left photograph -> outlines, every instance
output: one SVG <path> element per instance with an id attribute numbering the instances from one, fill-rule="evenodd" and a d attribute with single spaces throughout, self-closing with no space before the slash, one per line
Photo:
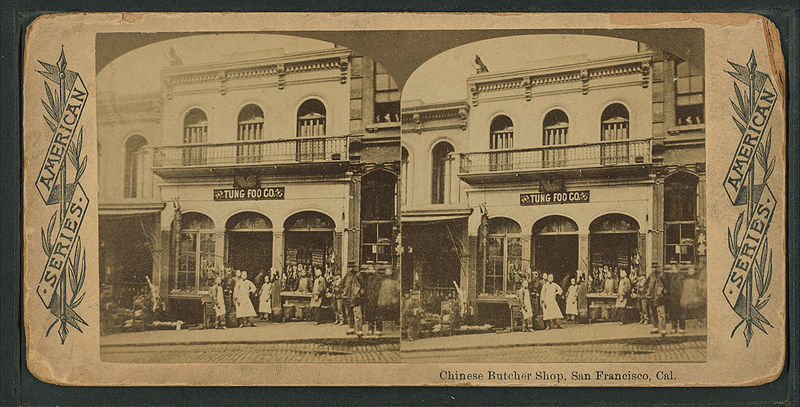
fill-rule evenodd
<path id="1" fill-rule="evenodd" d="M 239 363 L 284 362 L 382 363 L 400 361 L 400 311 L 398 178 L 400 171 L 400 92 L 393 77 L 377 62 L 348 48 L 315 39 L 269 34 L 110 33 L 97 35 L 97 129 L 99 185 L 100 352 L 102 361 L 136 363 L 235 362 Z"/>

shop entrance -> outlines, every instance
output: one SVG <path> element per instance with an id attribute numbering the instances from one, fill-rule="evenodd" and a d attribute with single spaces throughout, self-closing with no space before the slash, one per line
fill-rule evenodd
<path id="1" fill-rule="evenodd" d="M 533 225 L 533 240 L 531 257 L 534 261 L 535 269 L 542 273 L 553 274 L 555 283 L 560 284 L 565 291 L 569 284 L 569 278 L 576 277 L 576 272 L 578 268 L 578 228 L 576 223 L 567 217 L 555 215 L 542 218 Z"/>
<path id="2" fill-rule="evenodd" d="M 610 214 L 599 217 L 591 223 L 589 241 L 590 251 L 591 271 L 598 290 L 603 288 L 598 285 L 608 277 L 618 280 L 620 270 L 624 270 L 628 274 L 638 266 L 638 233 L 639 227 L 638 222 L 629 216 L 620 214 Z"/>
<path id="3" fill-rule="evenodd" d="M 227 244 L 227 263 L 229 267 L 247 272 L 248 279 L 252 280 L 260 272 L 268 272 L 272 264 L 272 225 L 269 219 L 262 215 L 254 212 L 244 212 L 231 217 L 226 224 Z"/>
<path id="4" fill-rule="evenodd" d="M 312 273 L 314 268 L 318 267 L 324 271 L 328 268 L 333 268 L 335 256 L 334 241 L 334 229 L 335 225 L 332 219 L 326 215 L 318 212 L 307 211 L 298 213 L 289 217 L 284 224 L 284 261 L 286 269 L 300 269 Z"/>

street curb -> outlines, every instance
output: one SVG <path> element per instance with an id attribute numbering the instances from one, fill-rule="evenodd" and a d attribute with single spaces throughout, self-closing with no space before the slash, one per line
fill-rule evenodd
<path id="1" fill-rule="evenodd" d="M 385 336 L 383 337 L 365 337 L 359 338 L 355 337 L 343 338 L 317 338 L 297 339 L 275 340 L 250 340 L 228 341 L 171 341 L 159 342 L 137 343 L 102 344 L 101 340 L 100 348 L 140 347 L 163 346 L 209 345 L 242 344 L 240 345 L 263 344 L 294 344 L 315 343 L 323 345 L 331 345 L 335 346 L 348 345 L 374 345 L 391 344 L 395 343 L 400 344 L 400 336 Z"/>
<path id="2" fill-rule="evenodd" d="M 401 349 L 401 353 L 419 353 L 443 351 L 468 350 L 493 349 L 497 349 L 523 347 L 546 346 L 579 345 L 619 343 L 623 341 L 630 344 L 641 345 L 659 343 L 676 343 L 685 342 L 693 340 L 707 340 L 707 334 L 688 334 L 690 335 L 671 336 L 667 336 L 663 338 L 661 336 L 643 337 L 608 339 L 573 341 L 530 343 L 520 343 L 496 345 L 462 346 L 464 347 L 449 347 L 418 349 Z"/>

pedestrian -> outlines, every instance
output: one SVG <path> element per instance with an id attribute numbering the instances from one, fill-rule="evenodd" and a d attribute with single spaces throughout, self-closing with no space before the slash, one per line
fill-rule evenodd
<path id="1" fill-rule="evenodd" d="M 362 307 L 364 294 L 363 285 L 363 280 L 359 271 L 354 264 L 348 264 L 347 272 L 343 280 L 343 298 L 345 305 L 346 318 L 349 325 L 348 335 L 356 334 L 360 339 L 363 335 Z"/>
<path id="2" fill-rule="evenodd" d="M 381 281 L 379 290 L 377 303 L 378 307 L 378 316 L 380 323 L 380 329 L 376 331 L 376 335 L 382 335 L 383 325 L 385 321 L 398 321 L 400 314 L 400 284 L 392 275 L 392 268 L 387 268 L 384 272 L 384 277 Z"/>
<path id="3" fill-rule="evenodd" d="M 215 312 L 215 329 L 226 329 L 226 311 L 224 290 L 222 286 L 222 280 L 220 276 L 215 277 L 213 285 L 210 288 L 212 302 Z"/>
<path id="4" fill-rule="evenodd" d="M 578 313 L 577 298 L 577 289 L 575 277 L 570 279 L 570 284 L 567 290 L 566 299 L 566 312 L 568 320 L 575 322 L 577 318 Z"/>
<path id="5" fill-rule="evenodd" d="M 335 321 L 334 325 L 341 325 L 345 324 L 343 308 L 342 293 L 342 280 L 341 275 L 337 274 L 333 277 L 332 290 L 332 296 L 333 306 L 336 314 Z"/>
<path id="6" fill-rule="evenodd" d="M 367 334 L 371 335 L 378 331 L 382 331 L 382 321 L 379 321 L 378 314 L 378 292 L 380 288 L 381 281 L 381 276 L 376 272 L 369 273 L 363 273 L 364 291 L 364 300 L 362 304 L 362 312 L 364 320 L 367 326 Z"/>
<path id="7" fill-rule="evenodd" d="M 650 309 L 649 300 L 647 294 L 647 290 L 648 282 L 650 278 L 648 277 L 639 276 L 637 280 L 637 293 L 639 298 L 640 306 L 639 315 L 640 313 L 640 324 L 650 324 Z"/>
<path id="8" fill-rule="evenodd" d="M 557 302 L 557 296 L 561 295 L 563 291 L 560 286 L 553 282 L 553 274 L 547 274 L 547 281 L 543 286 L 540 295 L 543 312 L 543 320 L 545 321 L 546 329 L 549 329 L 554 326 L 561 329 L 562 327 L 559 321 L 563 316 Z"/>
<path id="9" fill-rule="evenodd" d="M 582 324 L 588 322 L 588 299 L 589 283 L 587 279 L 589 273 L 583 274 L 579 273 L 579 281 L 576 296 L 576 304 L 578 311 L 579 319 Z"/>
<path id="10" fill-rule="evenodd" d="M 271 302 L 272 317 L 272 321 L 278 322 L 283 320 L 282 299 L 281 293 L 283 286 L 283 276 L 279 269 L 274 269 L 272 276 L 271 294 L 270 298 Z"/>
<path id="11" fill-rule="evenodd" d="M 261 320 L 269 320 L 272 312 L 271 296 L 272 294 L 272 283 L 271 279 L 269 275 L 265 276 L 262 275 L 263 282 L 260 289 L 259 294 L 259 311 Z"/>
<path id="12" fill-rule="evenodd" d="M 321 311 L 322 303 L 326 290 L 326 283 L 322 275 L 322 270 L 317 266 L 314 271 L 315 277 L 311 294 L 310 306 L 311 308 L 313 317 L 315 321 L 315 325 L 320 325 L 322 321 L 322 313 Z"/>
<path id="13" fill-rule="evenodd" d="M 422 310 L 420 304 L 419 291 L 413 291 L 410 293 L 406 293 L 402 304 L 404 309 L 401 321 L 404 326 L 407 336 L 408 341 L 415 341 L 420 335 L 420 326 Z"/>
<path id="14" fill-rule="evenodd" d="M 308 271 L 303 267 L 300 273 L 300 279 L 299 279 L 297 291 L 305 293 L 310 293 L 312 288 L 312 281 Z"/>
<path id="15" fill-rule="evenodd" d="M 615 306 L 619 322 L 621 326 L 627 323 L 627 307 L 631 289 L 631 283 L 627 276 L 627 274 L 625 270 L 620 269 L 620 280 L 618 286 L 617 297 Z"/>
<path id="16" fill-rule="evenodd" d="M 648 281 L 647 292 L 648 301 L 650 304 L 652 325 L 651 334 L 661 333 L 662 337 L 666 335 L 666 324 L 665 293 L 665 287 L 663 274 L 661 270 L 656 267 L 652 271 Z"/>
<path id="17" fill-rule="evenodd" d="M 531 301 L 531 297 L 529 289 L 529 282 L 525 279 L 523 279 L 521 288 L 517 292 L 517 296 L 520 302 L 520 307 L 522 312 L 523 320 L 523 332 L 531 332 L 533 324 L 533 310 Z"/>
<path id="18" fill-rule="evenodd" d="M 250 299 L 250 294 L 255 292 L 256 288 L 252 282 L 248 280 L 246 271 L 241 271 L 239 279 L 234 289 L 234 299 L 236 306 L 236 314 L 240 328 L 246 325 L 254 327 L 255 325 L 252 319 L 256 314 L 252 303 Z"/>
<path id="19" fill-rule="evenodd" d="M 672 327 L 672 334 L 684 333 L 685 329 L 685 321 L 681 304 L 684 282 L 686 279 L 686 274 L 679 271 L 676 265 L 671 264 L 668 269 L 666 275 L 666 305 L 667 317 Z"/>

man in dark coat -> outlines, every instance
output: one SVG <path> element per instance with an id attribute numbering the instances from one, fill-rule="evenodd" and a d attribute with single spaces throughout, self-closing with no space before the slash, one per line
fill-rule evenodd
<path id="1" fill-rule="evenodd" d="M 647 292 L 648 301 L 651 307 L 651 318 L 653 323 L 652 334 L 660 332 L 662 336 L 666 336 L 666 314 L 664 293 L 665 289 L 665 283 L 663 273 L 659 268 L 654 268 L 648 277 Z"/>
<path id="2" fill-rule="evenodd" d="M 362 306 L 364 297 L 363 280 L 361 275 L 355 264 L 350 263 L 348 267 L 347 271 L 343 280 L 343 289 L 342 296 L 345 306 L 347 320 L 350 328 L 347 334 L 355 334 L 359 337 L 363 336 Z"/>

